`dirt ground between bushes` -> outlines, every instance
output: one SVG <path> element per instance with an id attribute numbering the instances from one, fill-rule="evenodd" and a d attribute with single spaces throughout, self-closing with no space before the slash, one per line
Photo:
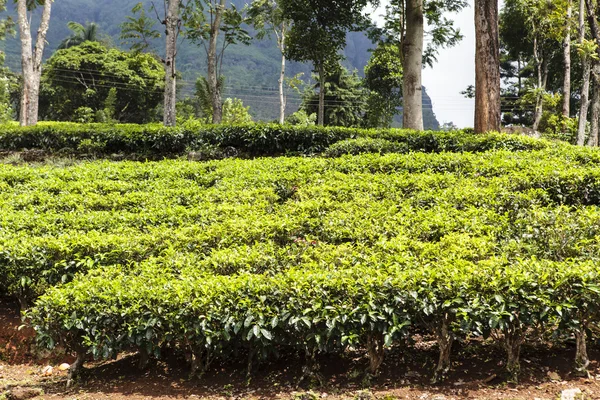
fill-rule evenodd
<path id="1" fill-rule="evenodd" d="M 15 398 L 82 400 L 97 399 L 135 400 L 144 399 L 289 399 L 307 400 L 326 399 L 418 399 L 422 400 L 479 399 L 558 399 L 563 391 L 576 388 L 581 390 L 585 399 L 600 399 L 600 365 L 595 361 L 591 364 L 591 378 L 578 378 L 571 375 L 571 370 L 574 348 L 568 344 L 563 348 L 553 348 L 547 345 L 524 347 L 522 355 L 522 378 L 518 385 L 506 382 L 502 377 L 504 355 L 502 349 L 494 345 L 476 342 L 463 347 L 459 342 L 453 350 L 453 371 L 444 385 L 432 385 L 428 382 L 437 358 L 435 343 L 419 339 L 413 347 L 389 350 L 380 376 L 366 383 L 363 374 L 366 364 L 364 354 L 350 352 L 342 355 L 326 356 L 320 359 L 323 382 L 305 382 L 298 387 L 297 382 L 302 370 L 301 356 L 290 355 L 268 364 L 260 365 L 248 381 L 246 377 L 246 359 L 213 366 L 210 372 L 201 379 L 188 379 L 188 371 L 184 361 L 172 355 L 166 360 L 152 362 L 145 371 L 138 371 L 136 354 L 126 355 L 112 361 L 99 363 L 89 362 L 82 378 L 69 390 L 66 386 L 66 371 L 58 371 L 57 365 L 73 362 L 71 356 L 59 353 L 50 355 L 35 350 L 32 329 L 19 328 L 22 324 L 14 303 L 0 300 L 0 400 Z M 600 360 L 600 350 L 593 344 L 589 353 L 593 360 Z M 41 371 L 49 365 L 54 367 L 54 372 L 47 377 Z"/>

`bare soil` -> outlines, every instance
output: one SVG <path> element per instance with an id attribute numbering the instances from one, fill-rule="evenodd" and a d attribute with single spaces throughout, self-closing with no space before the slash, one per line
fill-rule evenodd
<path id="1" fill-rule="evenodd" d="M 391 349 L 386 355 L 381 375 L 367 380 L 363 372 L 368 364 L 363 353 L 355 352 L 320 357 L 322 382 L 304 382 L 298 387 L 298 380 L 302 373 L 302 357 L 293 354 L 285 355 L 277 361 L 256 366 L 249 380 L 246 375 L 246 359 L 243 355 L 237 360 L 213 366 L 210 372 L 201 378 L 189 379 L 186 363 L 175 355 L 167 356 L 165 360 L 152 361 L 144 372 L 137 369 L 137 355 L 129 354 L 107 362 L 90 362 L 80 380 L 68 390 L 66 386 L 66 371 L 58 371 L 57 365 L 73 362 L 72 356 L 59 352 L 51 353 L 36 351 L 33 331 L 29 328 L 18 329 L 22 324 L 15 303 L 0 300 L 0 400 L 13 398 L 56 399 L 108 399 L 127 400 L 150 399 L 293 399 L 304 400 L 329 399 L 447 399 L 557 399 L 565 389 L 577 388 L 582 391 L 585 399 L 600 399 L 600 366 L 596 360 L 591 365 L 589 378 L 580 378 L 572 375 L 574 347 L 567 343 L 559 348 L 545 344 L 524 347 L 522 355 L 522 372 L 519 384 L 510 383 L 503 379 L 504 351 L 492 343 L 471 340 L 467 347 L 458 342 L 453 350 L 453 370 L 443 385 L 430 385 L 429 380 L 437 359 L 437 348 L 434 342 L 419 337 L 411 346 Z M 596 344 L 590 344 L 590 358 L 600 361 L 600 352 Z M 46 366 L 54 366 L 52 374 L 45 376 L 42 372 Z"/>

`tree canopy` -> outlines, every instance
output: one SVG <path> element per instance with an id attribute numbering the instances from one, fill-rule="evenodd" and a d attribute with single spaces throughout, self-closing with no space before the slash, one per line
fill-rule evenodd
<path id="1" fill-rule="evenodd" d="M 108 47 L 96 42 L 86 42 L 81 45 L 58 51 L 47 61 L 42 78 L 41 102 L 40 107 L 41 115 L 46 119 L 68 121 L 73 119 L 77 110 L 83 107 L 91 109 L 95 114 L 103 114 L 106 110 L 116 120 L 123 122 L 141 123 L 151 121 L 156 114 L 156 110 L 161 101 L 164 84 L 164 68 L 153 56 L 146 54 L 135 54 Z M 111 96 L 111 87 L 115 93 Z"/>

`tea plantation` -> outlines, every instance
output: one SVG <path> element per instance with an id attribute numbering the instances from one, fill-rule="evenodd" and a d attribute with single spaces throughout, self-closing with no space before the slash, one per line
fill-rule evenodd
<path id="1" fill-rule="evenodd" d="M 185 355 L 195 375 L 207 370 L 213 361 L 245 353 L 253 363 L 268 360 L 286 351 L 304 353 L 307 373 L 316 371 L 319 354 L 364 348 L 372 375 L 382 366 L 386 348 L 397 345 L 416 333 L 435 337 L 441 356 L 433 377 L 440 381 L 449 370 L 453 340 L 480 336 L 497 340 L 507 350 L 506 368 L 512 377 L 518 377 L 520 347 L 540 332 L 553 332 L 552 340 L 576 339 L 573 367 L 583 372 L 589 363 L 586 349 L 600 314 L 600 209 L 600 151 L 500 134 L 476 136 L 464 132 L 436 133 L 281 128 L 257 126 L 199 131 L 162 131 L 160 142 L 138 136 L 146 151 L 158 157 L 175 157 L 192 148 L 193 139 L 218 147 L 230 146 L 249 157 L 290 153 L 295 156 L 194 162 L 176 158 L 159 161 L 81 161 L 65 167 L 49 163 L 0 165 L 0 293 L 19 298 L 42 344 L 52 347 L 60 343 L 78 354 L 74 375 L 90 353 L 96 359 L 111 358 L 122 352 L 139 351 L 143 360 L 174 350 Z M 40 148 L 76 152 L 82 142 L 107 155 L 135 136 L 122 127 L 71 127 L 61 133 L 54 126 L 56 143 L 19 128 L 0 136 L 4 149 Z M 168 151 L 159 144 L 179 142 Z M 298 142 L 280 140 L 297 134 Z"/>

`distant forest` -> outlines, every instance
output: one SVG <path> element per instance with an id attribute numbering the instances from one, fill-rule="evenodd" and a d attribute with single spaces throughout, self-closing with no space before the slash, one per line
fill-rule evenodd
<path id="1" fill-rule="evenodd" d="M 280 54 L 274 40 L 253 40 L 250 46 L 238 45 L 232 46 L 225 55 L 223 74 L 226 80 L 224 98 L 230 97 L 242 99 L 245 105 L 250 106 L 250 112 L 255 120 L 271 121 L 277 118 L 278 111 L 277 82 L 281 63 Z M 113 46 L 123 47 L 119 39 L 120 25 L 139 0 L 56 0 L 53 6 L 45 58 L 50 57 L 63 39 L 72 33 L 67 26 L 69 20 L 84 24 L 90 22 L 98 24 L 102 33 Z M 204 50 L 191 43 L 184 41 L 180 47 L 178 55 L 178 70 L 183 74 L 178 95 L 182 98 L 193 96 L 195 89 L 195 82 L 198 77 L 206 73 L 206 63 Z M 344 64 L 350 71 L 357 70 L 361 76 L 370 57 L 370 50 L 376 46 L 362 32 L 350 32 L 348 36 Z M 16 72 L 20 72 L 20 49 L 18 37 L 11 37 L 1 44 L 6 52 L 6 65 Z M 432 109 L 431 99 L 424 90 L 423 99 L 424 129 L 439 130 L 439 124 Z M 288 67 L 287 76 L 292 77 L 301 72 L 304 82 L 311 83 L 311 65 L 291 62 Z M 297 110 L 301 102 L 300 95 L 290 89 L 288 100 L 288 114 Z M 160 55 L 164 50 L 164 43 L 159 38 L 154 47 L 155 52 Z M 7 2 L 7 12 L 11 15 L 16 16 L 13 2 Z M 242 8 L 247 0 L 231 0 L 237 7 Z M 152 1 L 144 0 L 147 11 L 151 8 Z M 399 126 L 402 116 L 395 117 L 395 126 Z M 162 2 L 155 2 L 158 8 L 162 6 Z"/>

